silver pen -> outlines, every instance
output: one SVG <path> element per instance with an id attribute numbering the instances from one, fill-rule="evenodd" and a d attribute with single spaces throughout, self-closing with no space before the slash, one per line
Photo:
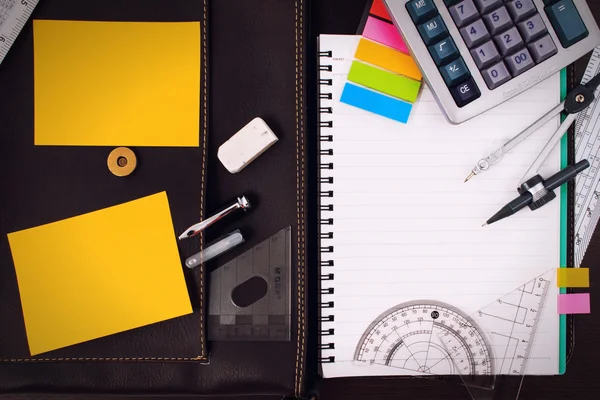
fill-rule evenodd
<path id="1" fill-rule="evenodd" d="M 196 235 L 215 223 L 224 218 L 228 215 L 239 209 L 245 210 L 245 211 L 251 208 L 251 205 L 249 201 L 245 196 L 242 196 L 237 198 L 236 202 L 232 204 L 216 214 L 211 217 L 188 228 L 184 233 L 179 236 L 179 241 Z"/>

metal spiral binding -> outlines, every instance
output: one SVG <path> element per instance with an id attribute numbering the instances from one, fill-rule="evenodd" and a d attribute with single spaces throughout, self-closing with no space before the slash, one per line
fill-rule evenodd
<path id="1" fill-rule="evenodd" d="M 320 63 L 319 68 L 320 75 L 318 82 L 321 89 L 318 96 L 320 104 L 318 110 L 320 115 L 319 122 L 319 177 L 318 181 L 320 187 L 318 192 L 319 200 L 319 248 L 320 258 L 319 262 L 320 268 L 325 268 L 329 271 L 323 271 L 319 277 L 320 282 L 329 283 L 334 280 L 334 273 L 329 272 L 334 264 L 334 260 L 325 260 L 321 259 L 330 257 L 334 250 L 334 246 L 326 245 L 325 241 L 333 239 L 332 227 L 334 218 L 324 218 L 327 214 L 334 211 L 334 205 L 330 204 L 334 194 L 334 190 L 330 190 L 325 186 L 334 184 L 334 178 L 330 176 L 322 176 L 334 168 L 334 164 L 326 158 L 334 156 L 334 149 L 328 148 L 335 138 L 326 130 L 333 128 L 333 121 L 327 119 L 333 112 L 333 96 L 331 92 L 323 89 L 334 84 L 331 75 L 333 65 Z M 320 286 L 319 292 L 322 298 L 335 292 L 333 287 L 324 287 Z M 324 300 L 318 304 L 320 310 L 334 308 L 334 301 Z M 320 312 L 319 319 L 320 323 L 334 322 L 334 315 L 324 315 Z M 334 328 L 320 330 L 318 334 L 322 337 L 334 336 Z M 319 344 L 319 350 L 330 350 L 335 348 L 334 342 Z M 320 363 L 335 363 L 335 356 L 319 357 Z M 320 59 L 332 57 L 332 51 L 325 51 L 317 53 Z"/>

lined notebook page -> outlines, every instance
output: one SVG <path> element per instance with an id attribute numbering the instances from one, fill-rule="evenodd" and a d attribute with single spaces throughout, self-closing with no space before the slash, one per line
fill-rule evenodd
<path id="1" fill-rule="evenodd" d="M 320 163 L 334 163 L 333 170 L 322 170 L 322 177 L 333 176 L 333 184 L 322 184 L 320 191 L 333 190 L 334 196 L 321 198 L 321 205 L 333 204 L 333 211 L 321 211 L 321 219 L 333 218 L 333 226 L 323 225 L 322 232 L 333 232 L 333 239 L 321 240 L 321 246 L 333 246 L 333 252 L 322 253 L 321 261 L 334 261 L 334 267 L 321 267 L 321 274 L 334 273 L 334 280 L 321 282 L 323 288 L 333 288 L 333 294 L 321 294 L 321 302 L 334 302 L 334 307 L 322 310 L 324 315 L 333 315 L 333 322 L 322 322 L 320 330 L 334 329 L 334 335 L 323 337 L 323 343 L 334 343 L 334 349 L 321 350 L 321 357 L 335 356 L 335 362 L 322 364 L 324 377 L 379 375 L 414 375 L 413 371 L 382 365 L 358 365 L 353 359 L 358 344 L 364 332 L 381 313 L 402 303 L 419 300 L 443 301 L 470 315 L 539 275 L 560 266 L 560 197 L 535 212 L 526 209 L 511 217 L 486 227 L 480 226 L 505 204 L 517 196 L 516 186 L 559 123 L 558 119 L 549 123 L 506 156 L 501 163 L 465 184 L 464 179 L 478 160 L 513 136 L 560 102 L 560 79 L 558 74 L 485 114 L 457 126 L 447 122 L 425 84 L 405 125 L 339 102 L 359 36 L 322 35 L 319 39 L 320 52 L 331 51 L 332 57 L 320 57 L 321 65 L 332 65 L 331 71 L 320 71 L 320 79 L 332 79 L 332 86 L 321 86 L 321 93 L 332 92 L 332 99 L 321 99 L 320 107 L 332 107 L 332 114 L 321 114 L 321 121 L 332 121 L 332 128 L 321 128 L 321 135 L 333 135 L 333 142 L 321 142 L 321 149 L 333 149 L 333 156 L 321 156 Z M 554 280 L 550 286 L 526 374 L 542 375 L 559 373 L 559 320 L 556 309 L 556 284 Z M 540 171 L 544 177 L 560 169 L 560 153 L 557 147 Z"/>

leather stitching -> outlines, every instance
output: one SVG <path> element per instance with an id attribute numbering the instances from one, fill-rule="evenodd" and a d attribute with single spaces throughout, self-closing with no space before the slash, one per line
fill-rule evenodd
<path id="1" fill-rule="evenodd" d="M 207 31 L 208 13 L 207 0 L 203 0 L 203 25 L 202 29 L 203 49 L 203 80 L 204 82 L 202 90 L 203 94 L 203 110 L 202 161 L 201 187 L 200 216 L 204 220 L 204 193 L 205 183 L 206 161 L 207 133 L 208 129 L 207 98 L 208 73 L 207 52 Z M 201 358 L 206 361 L 206 350 L 204 326 L 204 274 L 204 263 L 199 268 L 200 280 L 200 330 Z M 204 241 L 204 236 L 202 231 L 200 234 L 200 249 L 203 249 Z"/>
<path id="2" fill-rule="evenodd" d="M 296 89 L 296 97 L 295 101 L 296 111 L 296 156 L 297 180 L 296 184 L 297 198 L 297 219 L 298 229 L 300 229 L 301 221 L 300 223 L 299 190 L 299 181 L 298 177 L 299 169 L 299 132 L 298 109 L 298 72 L 298 35 L 298 1 L 295 1 L 295 63 Z M 299 241 L 300 236 L 298 233 L 297 238 L 297 248 L 298 252 L 297 267 L 297 295 L 298 297 L 296 307 L 297 305 L 297 352 L 296 356 L 295 389 L 296 397 L 298 393 L 298 382 L 300 351 L 300 332 L 301 328 L 300 313 L 300 276 L 300 262 Z"/>
<path id="3" fill-rule="evenodd" d="M 2 362 L 21 362 L 23 363 L 52 362 L 58 361 L 62 362 L 85 361 L 198 361 L 204 359 L 201 357 L 190 358 L 184 357 L 113 357 L 115 358 L 107 357 L 63 357 L 59 358 L 13 358 L 0 360 Z"/>
<path id="4" fill-rule="evenodd" d="M 298 226 L 297 249 L 297 316 L 298 320 L 297 327 L 297 345 L 295 387 L 295 396 L 299 398 L 302 389 L 304 370 L 305 338 L 305 263 L 304 212 L 305 159 L 304 136 L 304 123 L 303 119 L 304 99 L 303 88 L 304 84 L 303 31 L 304 18 L 303 0 L 295 0 L 295 6 L 296 72 L 296 151 L 297 173 L 297 220 Z"/>
<path id="5" fill-rule="evenodd" d="M 199 269 L 200 279 L 200 333 L 201 355 L 197 357 L 72 357 L 50 358 L 0 358 L 0 363 L 14 363 L 57 362 L 108 361 L 114 362 L 149 361 L 172 361 L 176 362 L 189 361 L 207 361 L 204 327 L 204 265 L 200 265 Z M 207 87 L 208 81 L 207 77 L 208 73 L 207 54 L 207 27 L 208 13 L 207 0 L 203 0 L 203 10 L 204 10 L 202 31 L 203 63 L 203 79 L 204 83 L 202 89 L 203 102 L 202 105 L 203 110 L 202 143 L 202 168 L 201 191 L 200 216 L 204 218 L 204 195 L 206 163 L 207 129 L 208 124 L 207 117 Z M 200 235 L 200 248 L 202 249 L 204 241 L 202 233 Z"/>

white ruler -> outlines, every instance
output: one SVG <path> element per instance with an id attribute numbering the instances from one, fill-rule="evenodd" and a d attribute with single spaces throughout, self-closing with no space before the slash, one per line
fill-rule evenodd
<path id="1" fill-rule="evenodd" d="M 575 238 L 574 249 L 575 267 L 580 267 L 582 261 L 600 217 L 600 208 L 599 203 L 600 193 L 600 86 L 595 93 L 595 100 L 585 111 L 580 113 L 576 121 L 575 130 L 576 134 L 575 141 L 575 162 L 586 158 L 591 166 L 576 177 L 575 200 Z M 586 69 L 582 82 L 584 84 L 600 72 L 600 46 L 594 50 Z"/>
<path id="2" fill-rule="evenodd" d="M 3 61 L 12 45 L 33 11 L 39 1 L 40 0 L 0 0 L 0 64 Z"/>

